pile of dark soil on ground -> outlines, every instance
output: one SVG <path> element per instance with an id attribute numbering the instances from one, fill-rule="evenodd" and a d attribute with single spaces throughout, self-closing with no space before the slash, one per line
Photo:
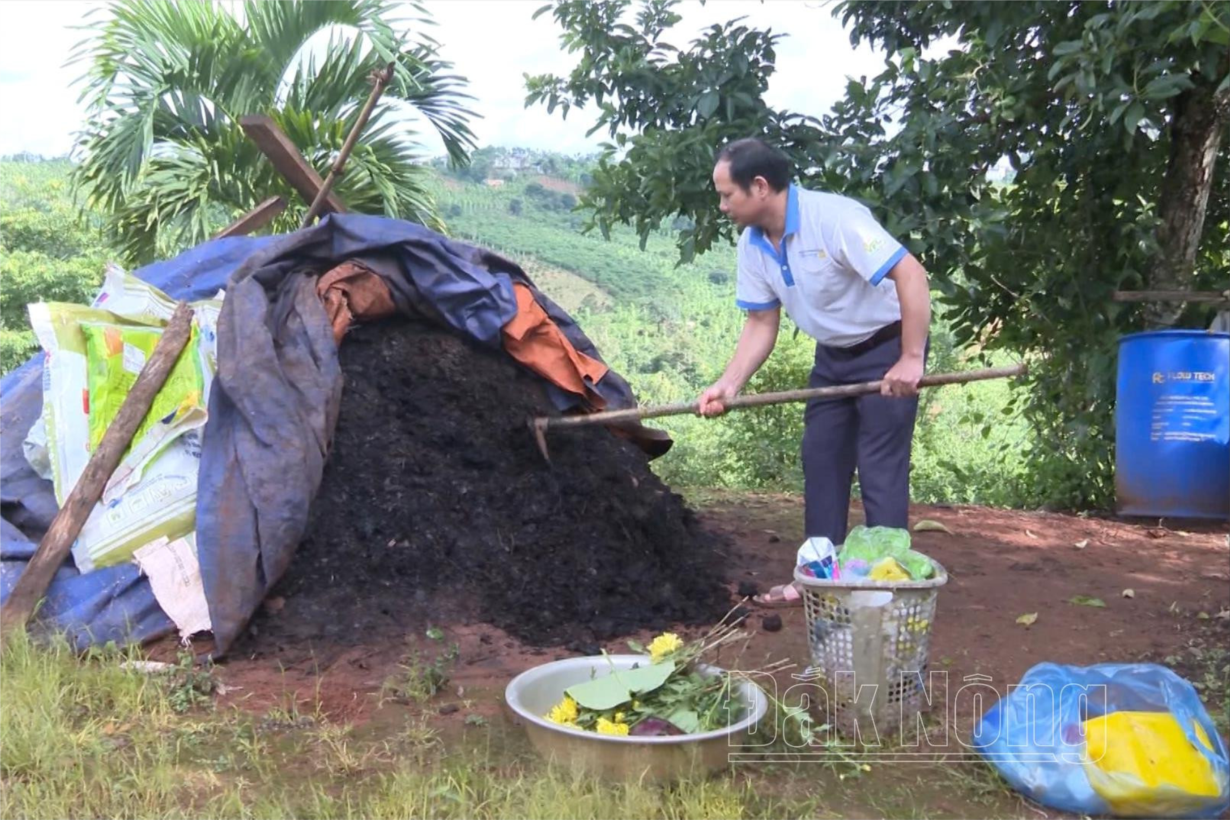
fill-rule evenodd
<path id="1" fill-rule="evenodd" d="M 726 612 L 730 595 L 722 584 L 721 545 L 701 530 L 685 504 L 651 472 L 646 456 L 633 444 L 599 427 L 550 433 L 551 464 L 542 460 L 526 422 L 530 417 L 553 411 L 540 381 L 501 352 L 483 349 L 450 332 L 405 319 L 353 329 L 339 349 L 345 385 L 337 429 L 305 541 L 273 595 L 284 599 L 284 611 L 256 619 L 258 633 L 286 639 L 308 637 L 361 641 L 424 622 L 469 616 L 494 624 L 531 643 L 546 645 L 603 640 L 640 629 L 661 629 L 672 623 L 714 622 Z"/>

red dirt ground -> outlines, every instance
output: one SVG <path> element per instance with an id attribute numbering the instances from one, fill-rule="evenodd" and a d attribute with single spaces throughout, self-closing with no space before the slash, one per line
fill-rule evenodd
<path id="1" fill-rule="evenodd" d="M 950 694 L 970 675 L 985 675 L 1000 694 L 1032 665 L 1046 661 L 1074 664 L 1127 661 L 1166 663 L 1191 680 L 1200 679 L 1189 648 L 1230 647 L 1230 526 L 1175 524 L 1166 527 L 1119 520 L 975 508 L 917 508 L 912 518 L 939 521 L 952 532 L 917 532 L 914 545 L 946 566 L 951 579 L 940 594 L 931 649 L 931 670 L 947 670 Z M 443 641 L 426 638 L 427 624 L 400 643 L 381 637 L 368 644 L 266 645 L 257 636 L 258 653 L 225 659 L 217 674 L 229 689 L 221 702 L 260 716 L 292 701 L 376 733 L 418 711 L 446 736 L 465 736 L 469 716 L 482 716 L 505 737 L 524 743 L 502 705 L 503 688 L 514 675 L 537 664 L 575 654 L 567 649 L 533 649 L 471 617 L 472 603 L 439 595 L 428 609 L 437 613 Z M 884 820 L 883 799 L 892 799 L 909 818 L 1074 818 L 1013 797 L 999 786 L 983 795 L 947 781 L 948 767 L 914 768 L 879 765 L 866 784 L 802 776 L 805 790 L 822 789 L 829 809 L 847 820 Z M 706 493 L 692 497 L 706 530 L 732 538 L 727 570 L 733 606 L 739 581 L 753 581 L 763 589 L 790 577 L 795 549 L 801 539 L 802 499 L 780 494 Z M 448 687 L 426 704 L 382 702 L 380 693 L 414 649 L 430 659 L 454 642 L 460 649 Z M 790 658 L 802 668 L 808 663 L 802 610 L 779 610 L 786 624 L 779 633 L 762 631 L 764 611 L 756 610 L 747 622 L 754 637 L 739 666 L 754 669 L 768 659 Z M 1074 595 L 1097 597 L 1107 604 L 1101 609 L 1070 604 Z M 1017 617 L 1034 611 L 1039 615 L 1031 627 L 1017 625 Z M 626 651 L 622 638 L 602 647 L 614 653 Z M 284 601 L 265 602 L 275 618 Z M 951 716 L 960 734 L 970 721 Z M 862 518 L 856 506 L 851 524 Z M 679 629 L 693 635 L 702 628 Z"/>
<path id="2" fill-rule="evenodd" d="M 985 674 L 1001 693 L 1032 665 L 1044 661 L 1078 664 L 1137 661 L 1165 662 L 1168 657 L 1182 658 L 1188 645 L 1230 646 L 1230 550 L 1224 525 L 1171 525 L 1173 529 L 1117 520 L 963 507 L 943 508 L 916 507 L 912 518 L 943 522 L 952 532 L 915 532 L 914 545 L 943 564 L 951 576 L 939 599 L 931 649 L 932 670 L 947 670 L 952 692 L 966 675 Z M 443 642 L 426 638 L 427 626 L 397 643 L 280 646 L 224 660 L 217 673 L 230 689 L 223 701 L 259 713 L 285 703 L 288 697 L 318 704 L 332 719 L 362 722 L 376 710 L 382 685 L 399 675 L 399 666 L 413 649 L 430 658 L 454 642 L 460 649 L 448 689 L 431 702 L 433 707 L 457 701 L 464 708 L 440 722 L 459 722 L 468 714 L 500 715 L 502 688 L 512 676 L 536 664 L 576 654 L 566 649 L 533 649 L 468 616 L 466 602 L 441 598 L 436 606 Z M 764 494 L 709 493 L 695 499 L 704 527 L 733 541 L 727 572 L 734 606 L 739 581 L 753 581 L 763 589 L 790 577 L 794 551 L 801 538 L 802 502 L 798 497 Z M 783 609 L 784 629 L 774 633 L 762 631 L 759 609 L 747 621 L 754 635 L 745 658 L 757 667 L 764 658 L 789 657 L 802 667 L 807 665 L 803 611 Z M 1100 598 L 1107 606 L 1094 608 L 1069 603 L 1077 595 Z M 1025 612 L 1039 615 L 1030 627 L 1015 622 Z M 622 638 L 603 645 L 610 652 L 626 651 Z M 272 598 L 265 606 L 275 611 L 282 602 Z M 856 505 L 851 523 L 862 518 Z"/>

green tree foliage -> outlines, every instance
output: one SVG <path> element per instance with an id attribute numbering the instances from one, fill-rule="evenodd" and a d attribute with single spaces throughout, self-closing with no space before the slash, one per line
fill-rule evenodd
<path id="1" fill-rule="evenodd" d="M 1185 0 L 1144 3 L 1025 2 L 1006 4 L 845 2 L 836 8 L 855 43 L 867 41 L 887 49 L 885 69 L 878 77 L 850 81 L 845 98 L 823 117 L 772 109 L 763 101 L 780 36 L 734 22 L 713 26 L 683 50 L 667 42 L 675 0 L 644 1 L 629 23 L 630 0 L 567 0 L 548 6 L 580 62 L 568 77 L 527 77 L 527 103 L 564 111 L 594 104 L 596 127 L 612 135 L 581 204 L 592 212 L 591 226 L 633 225 L 642 238 L 672 216 L 693 220 L 677 237 L 684 260 L 732 237 L 732 226 L 719 218 L 709 180 L 713 148 L 733 138 L 761 134 L 791 154 L 803 183 L 860 198 L 927 265 L 946 302 L 956 345 L 1024 356 L 1033 367 L 1019 404 L 1049 448 L 1036 455 L 1029 487 L 1034 500 L 1072 506 L 1107 505 L 1112 491 L 1114 355 L 1117 336 L 1146 326 L 1145 312 L 1109 302 L 1112 290 L 1145 287 L 1225 287 L 1229 252 L 1226 130 L 1230 130 L 1230 4 Z M 1180 315 L 1153 310 L 1155 321 L 1201 324 L 1210 317 L 1194 309 Z M 1006 163 L 1013 173 L 1012 184 L 994 183 L 992 171 Z"/>
<path id="2" fill-rule="evenodd" d="M 441 223 L 400 113 L 421 115 L 439 132 L 453 161 L 462 164 L 472 143 L 464 83 L 437 54 L 438 46 L 428 38 L 399 33 L 405 24 L 392 0 L 247 2 L 236 17 L 218 3 L 162 0 L 117 0 L 78 50 L 77 59 L 86 64 L 84 99 L 89 116 L 78 143 L 84 159 L 75 175 L 92 205 L 107 215 L 107 226 L 131 261 L 143 262 L 198 243 L 272 194 L 284 194 L 291 204 L 273 230 L 295 227 L 307 208 L 240 129 L 239 119 L 249 114 L 269 114 L 316 169 L 325 169 L 340 148 L 370 91 L 369 74 L 392 61 L 396 71 L 351 157 L 337 192 L 356 211 L 392 215 L 439 227 Z M 329 32 L 328 44 L 319 55 L 304 47 L 319 32 Z M 428 22 L 421 6 L 410 6 L 419 16 L 414 22 Z"/>
<path id="3" fill-rule="evenodd" d="M 71 197 L 68 179 L 69 164 L 64 160 L 51 162 L 0 161 L 0 372 L 6 372 L 24 361 L 38 348 L 28 323 L 27 304 L 41 300 L 85 302 L 92 298 L 101 281 L 107 253 L 97 218 L 79 213 Z"/>

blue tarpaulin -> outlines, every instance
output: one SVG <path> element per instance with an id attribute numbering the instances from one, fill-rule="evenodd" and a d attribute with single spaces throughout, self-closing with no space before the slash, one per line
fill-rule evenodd
<path id="1" fill-rule="evenodd" d="M 218 323 L 218 368 L 204 431 L 197 504 L 197 548 L 218 653 L 226 651 L 272 586 L 288 568 L 307 524 L 309 508 L 319 486 L 340 404 L 343 380 L 329 318 L 316 293 L 316 277 L 339 263 L 356 259 L 383 278 L 400 313 L 442 324 L 496 350 L 501 346 L 501 328 L 517 314 L 513 281 L 533 286 L 518 266 L 488 251 L 444 237 L 415 224 L 371 216 L 335 213 L 312 227 L 288 235 L 217 239 L 134 273 L 174 298 L 192 301 L 207 298 L 223 287 L 227 293 Z M 57 509 L 51 482 L 38 477 L 24 459 L 22 441 L 42 411 L 42 354 L 0 380 L 0 600 L 5 600 Z M 156 603 L 147 580 L 129 563 L 80 575 L 69 561 L 60 569 L 37 615 L 42 625 L 66 633 L 78 647 L 107 642 L 145 642 L 169 633 L 175 628 Z M 578 351 L 600 360 L 598 352 L 570 316 L 534 288 L 534 296 Z M 636 405 L 628 384 L 612 370 L 594 387 L 611 409 Z M 551 400 L 562 411 L 577 405 L 579 398 L 544 381 Z"/>

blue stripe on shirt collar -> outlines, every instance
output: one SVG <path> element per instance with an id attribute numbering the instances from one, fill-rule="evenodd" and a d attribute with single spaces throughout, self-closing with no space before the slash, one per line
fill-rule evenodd
<path id="1" fill-rule="evenodd" d="M 786 213 L 785 236 L 796 234 L 799 230 L 799 207 L 797 189 L 795 185 L 791 184 L 788 188 L 787 209 Z"/>
<path id="2" fill-rule="evenodd" d="M 765 236 L 761 228 L 753 226 L 749 228 L 751 241 L 780 262 L 785 260 L 785 238 L 798 233 L 800 225 L 798 194 L 797 186 L 790 184 L 787 190 L 786 220 L 781 245 L 781 253 L 779 254 Z"/>

